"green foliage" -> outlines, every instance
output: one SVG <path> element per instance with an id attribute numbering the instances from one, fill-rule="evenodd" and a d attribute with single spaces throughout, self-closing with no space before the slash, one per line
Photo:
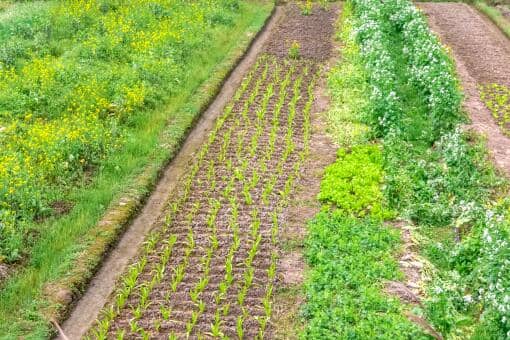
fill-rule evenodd
<path id="1" fill-rule="evenodd" d="M 326 113 L 328 125 L 327 130 L 336 143 L 342 146 L 351 146 L 366 140 L 368 132 L 368 127 L 362 123 L 363 118 L 366 114 L 369 102 L 367 80 L 358 46 L 352 34 L 353 24 L 351 18 L 351 6 L 345 5 L 343 10 L 341 28 L 339 36 L 342 42 L 342 60 L 330 70 L 328 77 L 328 87 L 331 98 L 332 98 L 330 107 Z"/>
<path id="2" fill-rule="evenodd" d="M 426 21 L 421 13 L 409 1 L 400 1 L 352 0 L 356 29 L 356 38 L 361 47 L 363 61 L 367 75 L 370 98 L 370 113 L 367 117 L 374 130 L 381 137 L 392 131 L 406 131 L 408 123 L 412 124 L 409 115 L 429 122 L 433 127 L 424 131 L 417 138 L 433 140 L 440 136 L 441 132 L 448 131 L 458 122 L 461 115 L 460 105 L 461 97 L 458 87 L 458 82 L 454 74 L 454 65 L 434 34 L 429 29 Z M 405 106 L 411 98 L 403 98 L 401 92 L 406 86 L 409 92 L 415 94 L 414 100 L 424 106 L 424 110 L 418 112 Z M 405 77 L 406 82 L 400 82 L 399 77 Z"/>
<path id="3" fill-rule="evenodd" d="M 241 0 L 199 1 L 193 3 L 158 1 L 131 1 L 120 6 L 118 1 L 56 1 L 12 5 L 0 22 L 0 136 L 0 259 L 15 260 L 27 249 L 26 238 L 35 221 L 52 215 L 51 202 L 62 199 L 68 189 L 103 166 L 108 158 L 124 149 L 136 132 L 140 130 L 153 109 L 160 109 L 172 99 L 177 97 L 191 85 L 187 81 L 194 73 L 194 66 L 202 64 L 204 56 L 214 44 L 214 35 L 225 30 L 232 29 L 246 6 Z"/>
<path id="4" fill-rule="evenodd" d="M 500 209 L 492 202 L 495 193 L 504 189 L 504 181 L 498 177 L 489 162 L 484 142 L 465 132 L 457 125 L 462 122 L 460 103 L 461 98 L 452 62 L 436 38 L 429 30 L 422 14 L 408 1 L 353 0 L 355 10 L 357 39 L 360 44 L 369 86 L 374 95 L 370 97 L 371 110 L 367 120 L 383 139 L 385 182 L 385 197 L 390 207 L 418 225 L 423 253 L 435 267 L 428 288 L 428 297 L 425 302 L 425 314 L 434 327 L 445 336 L 465 338 L 473 337 L 506 338 L 510 329 L 510 300 L 505 296 L 510 289 L 510 276 L 501 273 L 507 273 L 509 233 L 506 218 L 508 212 Z M 503 88 L 491 86 L 484 89 L 483 98 L 501 119 L 505 119 L 506 94 Z"/>
<path id="5" fill-rule="evenodd" d="M 510 135 L 509 127 L 510 125 L 510 88 L 504 85 L 494 84 L 488 84 L 480 86 L 480 95 L 482 100 L 490 111 L 500 126 L 502 130 L 507 136 Z"/>
<path id="6" fill-rule="evenodd" d="M 383 207 L 383 195 L 381 191 L 381 187 L 383 179 L 383 172 L 382 168 L 383 162 L 382 154 L 379 146 L 375 145 L 359 145 L 353 147 L 350 152 L 344 149 L 338 150 L 338 158 L 336 162 L 325 169 L 325 173 L 321 183 L 321 190 L 317 198 L 322 202 L 331 204 L 345 215 L 356 216 L 370 216 L 379 218 L 383 218 L 389 215 Z"/>
<path id="7" fill-rule="evenodd" d="M 402 314 L 402 306 L 399 301 L 381 294 L 384 280 L 399 280 L 402 276 L 393 255 L 397 250 L 400 239 L 399 231 L 381 226 L 378 222 L 343 217 L 340 213 L 323 213 L 316 216 L 309 224 L 309 234 L 306 244 L 306 257 L 310 270 L 305 288 L 308 301 L 302 313 L 308 322 L 302 337 L 304 339 L 370 339 L 377 338 L 384 339 L 393 338 L 397 339 L 426 338 L 424 334 Z"/>

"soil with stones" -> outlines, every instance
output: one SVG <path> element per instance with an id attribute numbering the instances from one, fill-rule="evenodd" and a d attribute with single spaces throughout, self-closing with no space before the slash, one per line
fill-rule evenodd
<path id="1" fill-rule="evenodd" d="M 89 334 L 97 337 L 150 338 L 189 337 L 193 338 L 212 337 L 262 337 L 271 329 L 272 299 L 279 254 L 279 227 L 284 221 L 291 192 L 310 151 L 310 137 L 313 132 L 310 121 L 310 114 L 314 98 L 314 89 L 320 74 L 320 61 L 327 59 L 332 53 L 332 35 L 336 12 L 334 8 L 327 11 L 315 7 L 312 15 L 304 17 L 295 5 L 289 5 L 262 54 L 245 78 L 231 102 L 224 110 L 208 140 L 196 155 L 178 189 L 169 200 L 167 210 L 158 220 L 158 226 L 148 238 L 143 251 L 120 281 L 119 287 L 104 310 L 103 317 Z M 287 60 L 287 51 L 282 37 L 296 38 L 301 47 L 301 59 Z"/>
<path id="2" fill-rule="evenodd" d="M 482 84 L 493 83 L 510 86 L 510 42 L 498 28 L 488 19 L 468 5 L 460 3 L 422 3 L 418 5 L 428 17 L 431 28 L 440 38 L 442 42 L 451 48 L 465 96 L 464 106 L 471 119 L 471 123 L 467 128 L 486 136 L 488 147 L 495 164 L 508 175 L 510 175 L 510 139 L 504 135 L 480 97 L 478 86 Z"/>

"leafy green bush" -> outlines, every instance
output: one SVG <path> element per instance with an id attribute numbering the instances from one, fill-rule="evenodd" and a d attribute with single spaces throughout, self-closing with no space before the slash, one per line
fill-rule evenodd
<path id="1" fill-rule="evenodd" d="M 400 236 L 397 230 L 381 226 L 378 222 L 348 218 L 339 213 L 322 213 L 318 214 L 309 224 L 309 234 L 306 244 L 306 259 L 311 269 L 305 286 L 307 301 L 303 313 L 308 322 L 302 337 L 304 339 L 410 339 L 428 338 L 418 328 L 403 316 L 401 303 L 396 299 L 381 294 L 384 281 L 403 279 L 393 255 L 400 242 Z"/>
<path id="2" fill-rule="evenodd" d="M 359 145 L 353 147 L 349 153 L 345 148 L 338 151 L 338 157 L 337 161 L 325 169 L 324 177 L 321 182 L 321 190 L 317 198 L 322 202 L 331 204 L 344 214 L 352 216 L 371 216 L 381 218 L 388 214 L 384 212 L 383 203 L 383 196 L 381 190 L 383 177 L 382 162 L 383 162 L 381 150 L 378 145 Z"/>

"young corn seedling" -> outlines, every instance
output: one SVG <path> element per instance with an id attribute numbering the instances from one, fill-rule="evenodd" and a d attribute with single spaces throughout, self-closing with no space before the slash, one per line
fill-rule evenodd
<path id="1" fill-rule="evenodd" d="M 134 320 L 138 320 L 142 318 L 143 312 L 142 308 L 139 304 L 137 307 L 132 309 L 132 313 L 134 318 Z"/>
<path id="2" fill-rule="evenodd" d="M 160 306 L 160 312 L 161 316 L 164 321 L 169 321 L 172 310 L 171 308 L 167 308 L 163 306 Z"/>
<path id="3" fill-rule="evenodd" d="M 237 335 L 239 339 L 243 339 L 244 337 L 244 317 L 241 315 L 239 315 L 236 322 L 236 329 Z"/>
<path id="4" fill-rule="evenodd" d="M 110 327 L 110 323 L 111 321 L 107 319 L 102 319 L 104 320 L 98 320 L 97 323 L 97 328 L 93 330 L 94 337 L 97 339 L 107 339 L 108 332 Z"/>
<path id="5" fill-rule="evenodd" d="M 247 205 L 252 205 L 253 203 L 253 199 L 250 193 L 250 188 L 248 185 L 244 185 L 243 188 L 243 192 L 244 200 Z"/>
<path id="6" fill-rule="evenodd" d="M 138 324 L 137 320 L 133 319 L 129 321 L 129 324 L 131 333 L 136 334 L 139 332 L 140 328 Z"/>
<path id="7" fill-rule="evenodd" d="M 139 329 L 139 332 L 138 332 L 141 336 L 143 340 L 149 340 L 150 336 L 150 335 L 146 330 L 142 328 L 143 329 Z"/>
<path id="8" fill-rule="evenodd" d="M 116 340 L 122 340 L 126 337 L 125 336 L 126 331 L 124 330 L 118 330 L 116 333 Z"/>
<path id="9" fill-rule="evenodd" d="M 223 333 L 221 331 L 221 318 L 220 311 L 221 310 L 217 309 L 215 314 L 214 321 L 211 325 L 211 333 L 213 337 L 223 337 Z"/>

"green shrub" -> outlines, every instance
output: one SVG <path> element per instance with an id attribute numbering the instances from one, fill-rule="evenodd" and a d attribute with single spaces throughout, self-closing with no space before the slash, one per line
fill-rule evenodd
<path id="1" fill-rule="evenodd" d="M 336 162 L 325 169 L 324 177 L 321 182 L 321 188 L 318 198 L 321 201 L 332 205 L 344 214 L 352 216 L 371 216 L 381 218 L 390 215 L 383 209 L 383 196 L 381 190 L 383 175 L 382 165 L 383 161 L 380 147 L 376 145 L 359 145 L 354 147 L 349 152 L 345 149 L 338 150 L 338 158 Z"/>
<path id="2" fill-rule="evenodd" d="M 310 268 L 305 286 L 307 301 L 302 314 L 307 320 L 306 329 L 302 335 L 302 339 L 390 339 L 428 338 L 418 328 L 403 316 L 403 307 L 397 299 L 386 296 L 381 293 L 385 280 L 398 280 L 403 278 L 393 254 L 399 248 L 400 236 L 397 230 L 384 227 L 374 221 L 347 218 L 338 213 L 322 213 L 309 223 L 309 235 L 306 242 L 306 258 Z"/>

